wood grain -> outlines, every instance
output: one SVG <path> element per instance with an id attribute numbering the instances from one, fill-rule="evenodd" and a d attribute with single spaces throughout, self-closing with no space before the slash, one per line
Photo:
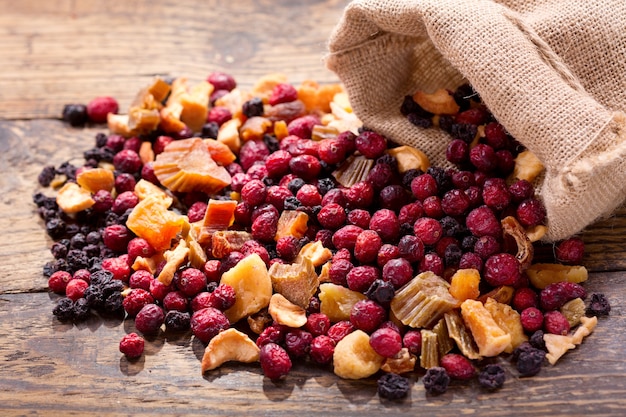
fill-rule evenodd
<path id="1" fill-rule="evenodd" d="M 135 93 L 155 75 L 185 76 L 197 82 L 215 69 L 232 73 L 243 88 L 250 88 L 260 76 L 282 71 L 294 84 L 308 78 L 321 82 L 336 82 L 336 77 L 323 66 L 325 43 L 347 0 L 239 0 L 235 2 L 179 0 L 92 1 L 86 0 L 0 0 L 0 229 L 3 233 L 0 242 L 0 416 L 220 415 L 225 416 L 323 416 L 426 415 L 538 416 L 622 415 L 626 404 L 626 314 L 626 209 L 618 210 L 611 218 L 595 223 L 582 234 L 588 248 L 584 264 L 593 272 L 586 286 L 590 292 L 606 292 L 614 308 L 609 317 L 601 319 L 596 331 L 578 348 L 566 354 L 556 366 L 546 366 L 536 378 L 519 378 L 506 357 L 497 359 L 507 365 L 508 379 L 503 389 L 489 394 L 475 384 L 453 383 L 446 395 L 432 396 L 425 394 L 419 372 L 412 376 L 415 383 L 408 398 L 398 402 L 382 401 L 376 394 L 376 380 L 348 381 L 337 378 L 328 368 L 299 363 L 284 382 L 276 383 L 264 379 L 258 365 L 228 365 L 200 376 L 200 361 L 204 347 L 188 334 L 174 335 L 162 333 L 147 342 L 145 355 L 137 362 L 129 362 L 117 351 L 121 335 L 134 330 L 132 320 L 95 317 L 76 325 L 59 323 L 51 314 L 57 296 L 48 294 L 41 267 L 51 258 L 48 239 L 31 198 L 38 191 L 37 176 L 44 165 L 58 165 L 67 160 L 81 160 L 82 152 L 93 146 L 94 137 L 103 127 L 71 128 L 58 120 L 64 103 L 85 102 L 98 95 L 113 95 L 126 108 Z M 552 246 L 543 247 L 544 256 L 551 256 Z"/>

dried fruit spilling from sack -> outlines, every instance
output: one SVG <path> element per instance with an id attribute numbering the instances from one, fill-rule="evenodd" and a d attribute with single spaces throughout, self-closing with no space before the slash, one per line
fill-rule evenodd
<path id="1" fill-rule="evenodd" d="M 62 117 L 74 126 L 100 122 L 105 111 L 109 133 L 97 133 L 94 146 L 84 151 L 84 163 L 78 167 L 68 162 L 44 168 L 38 180 L 44 189 L 33 196 L 51 243 L 52 260 L 43 267 L 51 291 L 59 295 L 52 313 L 62 322 L 81 321 L 92 315 L 124 317 L 135 325 L 120 342 L 120 350 L 130 361 L 142 355 L 146 335 L 189 332 L 207 346 L 199 368 L 205 374 L 231 361 L 258 363 L 268 379 L 287 378 L 294 361 L 310 361 L 327 367 L 343 379 L 377 378 L 381 397 L 402 398 L 411 390 L 408 375 L 422 375 L 425 389 L 433 393 L 445 392 L 451 380 L 467 381 L 476 378 L 485 389 L 496 389 L 506 382 L 502 359 L 513 362 L 520 376 L 532 376 L 582 342 L 610 307 L 603 294 L 586 294 L 583 242 L 575 236 L 556 244 L 556 258 L 536 263 L 533 251 L 545 233 L 545 212 L 531 182 L 543 167 L 496 121 L 467 84 L 454 91 L 418 92 L 404 101 L 401 112 L 421 129 L 443 129 L 451 134 L 447 154 L 449 166 L 432 166 L 422 150 L 396 144 L 360 124 L 341 85 L 320 85 L 311 81 L 295 86 L 279 75 L 264 77 L 249 91 L 242 90 L 230 75 L 216 72 L 194 86 L 183 78 L 166 81 L 159 78 L 140 91 L 127 112 L 119 115 L 115 100 L 98 98 L 94 105 L 67 105 Z"/>

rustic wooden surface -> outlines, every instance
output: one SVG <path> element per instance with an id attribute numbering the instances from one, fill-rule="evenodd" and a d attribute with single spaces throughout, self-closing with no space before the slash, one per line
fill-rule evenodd
<path id="1" fill-rule="evenodd" d="M 335 77 L 321 62 L 327 37 L 347 2 L 338 0 L 240 0 L 231 2 L 179 0 L 92 1 L 86 0 L 0 0 L 0 231 L 0 415 L 225 415 L 285 416 L 302 415 L 480 415 L 484 416 L 623 415 L 626 407 L 626 312 L 626 211 L 621 210 L 582 233 L 588 249 L 585 263 L 592 272 L 587 290 L 607 293 L 614 309 L 609 317 L 601 319 L 595 332 L 579 348 L 568 353 L 555 367 L 546 366 L 536 378 L 518 378 L 512 369 L 503 388 L 491 394 L 476 385 L 453 383 L 448 392 L 440 396 L 426 395 L 419 379 L 406 399 L 395 403 L 378 399 L 375 380 L 347 381 L 337 378 L 328 369 L 301 364 L 280 384 L 264 379 L 258 366 L 226 366 L 202 377 L 199 364 L 203 349 L 188 333 L 174 339 L 160 335 L 147 343 L 146 354 L 137 362 L 127 362 L 116 348 L 121 335 L 134 328 L 132 322 L 95 318 L 79 325 L 61 324 L 50 314 L 56 297 L 49 295 L 40 269 L 49 258 L 49 243 L 31 200 L 39 171 L 44 164 L 59 164 L 71 158 L 80 159 L 83 150 L 91 147 L 98 128 L 73 129 L 58 121 L 63 103 L 84 102 L 100 94 L 113 95 L 126 107 L 138 89 L 155 75 L 185 76 L 194 81 L 203 79 L 211 70 L 222 70 L 232 73 L 243 88 L 250 87 L 259 76 L 282 71 L 294 84 L 308 78 L 323 82 L 337 82 Z"/>

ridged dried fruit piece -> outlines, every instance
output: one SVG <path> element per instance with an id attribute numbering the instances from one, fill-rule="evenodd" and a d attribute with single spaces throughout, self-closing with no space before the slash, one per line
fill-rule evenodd
<path id="1" fill-rule="evenodd" d="M 356 330 L 339 341 L 335 347 L 333 357 L 334 373 L 338 376 L 345 379 L 359 379 L 366 378 L 376 373 L 380 368 L 385 358 L 375 352 L 369 343 L 369 335 L 363 331 Z"/>
<path id="2" fill-rule="evenodd" d="M 506 353 L 510 353 L 522 343 L 528 340 L 521 323 L 520 314 L 509 305 L 507 304 L 500 303 L 491 298 L 489 298 L 484 304 L 484 306 L 489 312 L 497 325 L 509 335 L 511 340 L 509 346 L 504 350 Z"/>
<path id="3" fill-rule="evenodd" d="M 427 271 L 418 275 L 398 291 L 391 302 L 391 310 L 395 316 L 404 324 L 416 328 L 426 328 L 431 326 L 435 323 L 447 312 L 459 306 L 460 302 L 449 293 L 449 285 L 444 279 L 429 271 Z"/>
<path id="4" fill-rule="evenodd" d="M 464 322 L 468 327 L 479 349 L 479 355 L 489 357 L 496 356 L 506 350 L 511 342 L 511 336 L 499 327 L 489 312 L 481 302 L 473 300 L 466 300 L 461 305 L 461 312 Z"/>
<path id="5" fill-rule="evenodd" d="M 333 176 L 339 184 L 347 188 L 351 187 L 358 182 L 365 181 L 369 172 L 374 165 L 375 161 L 360 155 L 356 156 L 353 155 L 346 159 L 346 161 L 333 172 Z"/>
<path id="6" fill-rule="evenodd" d="M 310 299 L 316 292 L 319 286 L 319 279 L 314 266 L 310 259 L 306 258 L 302 258 L 300 262 L 290 264 L 274 263 L 268 271 L 274 291 L 281 294 L 291 302 L 303 308 L 308 307 Z"/>
<path id="7" fill-rule="evenodd" d="M 91 193 L 95 193 L 100 190 L 111 191 L 115 183 L 115 179 L 114 174 L 111 170 L 103 168 L 94 168 L 90 169 L 84 169 L 77 175 L 76 180 L 79 185 Z"/>
<path id="8" fill-rule="evenodd" d="M 582 316 L 585 316 L 586 310 L 586 306 L 584 301 L 580 298 L 575 298 L 565 303 L 559 310 L 565 317 L 572 328 L 580 324 Z"/>
<path id="9" fill-rule="evenodd" d="M 449 336 L 455 341 L 457 346 L 464 356 L 470 359 L 481 359 L 477 346 L 471 334 L 467 328 L 458 310 L 453 310 L 444 315 Z"/>
<path id="10" fill-rule="evenodd" d="M 56 202 L 61 210 L 66 213 L 76 213 L 87 209 L 94 205 L 95 203 L 90 192 L 79 185 L 68 181 L 58 192 L 56 198 Z"/>
<path id="11" fill-rule="evenodd" d="M 214 233 L 220 231 L 226 231 L 234 222 L 235 217 L 234 213 L 237 206 L 237 202 L 233 200 L 218 200 L 210 199 L 207 205 L 207 209 L 203 218 L 196 230 L 196 238 L 199 243 L 203 245 L 207 243 L 211 240 Z"/>
<path id="12" fill-rule="evenodd" d="M 238 153 L 241 147 L 241 139 L 239 133 L 239 129 L 241 125 L 241 120 L 234 118 L 227 121 L 221 125 L 218 132 L 217 141 L 226 145 L 233 153 Z"/>
<path id="13" fill-rule="evenodd" d="M 213 233 L 212 232 L 211 247 L 213 257 L 219 259 L 223 258 L 234 251 L 239 251 L 246 242 L 252 239 L 252 235 L 248 232 L 244 231 L 228 230 L 220 230 Z"/>
<path id="14" fill-rule="evenodd" d="M 480 282 L 480 274 L 478 270 L 474 269 L 458 269 L 451 278 L 449 291 L 451 295 L 459 301 L 463 301 L 467 299 L 476 299 L 480 294 L 479 286 Z"/>
<path id="15" fill-rule="evenodd" d="M 529 278 L 532 285 L 539 289 L 543 289 L 552 283 L 564 281 L 579 283 L 586 281 L 588 278 L 588 270 L 583 266 L 571 266 L 559 264 L 537 263 L 527 268 L 526 273 Z"/>
<path id="16" fill-rule="evenodd" d="M 207 371 L 215 369 L 229 361 L 233 361 L 245 363 L 251 363 L 259 360 L 259 354 L 260 350 L 256 343 L 245 334 L 233 328 L 229 328 L 219 333 L 211 339 L 205 350 L 201 363 L 201 369 L 203 374 Z"/>
<path id="17" fill-rule="evenodd" d="M 424 172 L 430 167 L 430 162 L 425 153 L 418 149 L 405 145 L 387 150 L 386 153 L 396 158 L 399 172 L 403 173 L 409 170 L 416 169 L 420 170 Z"/>
<path id="18" fill-rule="evenodd" d="M 133 209 L 128 218 L 126 225 L 132 232 L 148 241 L 153 248 L 157 251 L 162 251 L 170 248 L 171 242 L 183 229 L 186 225 L 186 219 L 182 216 L 168 210 L 167 202 L 160 198 L 155 196 L 149 196 L 137 204 Z"/>
<path id="19" fill-rule="evenodd" d="M 446 323 L 445 318 L 441 318 L 438 323 L 434 326 L 432 330 L 437 336 L 437 348 L 439 353 L 439 357 L 443 357 L 444 355 L 448 353 L 454 348 L 454 344 L 448 332 Z"/>
<path id="20" fill-rule="evenodd" d="M 162 185 L 173 191 L 182 192 L 200 191 L 209 194 L 216 193 L 231 183 L 231 178 L 225 168 L 218 165 L 211 157 L 208 149 L 201 138 L 191 138 L 172 142 L 166 146 L 165 150 L 157 156 L 153 166 L 155 174 Z"/>
<path id="21" fill-rule="evenodd" d="M 431 330 L 425 329 L 421 329 L 422 341 L 422 345 L 420 357 L 420 366 L 425 369 L 428 369 L 434 367 L 439 366 L 439 362 L 440 356 L 438 347 L 437 334 Z"/>
<path id="22" fill-rule="evenodd" d="M 226 284 L 231 286 L 235 290 L 236 298 L 235 304 L 224 312 L 231 323 L 235 323 L 241 319 L 255 313 L 268 306 L 272 293 L 272 284 L 265 263 L 259 255 L 255 254 L 251 254 L 240 261 L 232 268 L 225 272 L 221 277 L 220 284 Z"/>
<path id="23" fill-rule="evenodd" d="M 350 319 L 350 314 L 353 306 L 359 301 L 367 299 L 365 295 L 342 286 L 330 283 L 324 283 L 319 286 L 320 291 L 319 295 L 320 303 L 320 312 L 326 315 L 332 323 Z"/>
<path id="24" fill-rule="evenodd" d="M 275 239 L 277 241 L 282 237 L 289 236 L 293 236 L 297 238 L 302 238 L 304 235 L 308 228 L 308 214 L 294 210 L 286 210 L 281 213 L 278 223 Z"/>

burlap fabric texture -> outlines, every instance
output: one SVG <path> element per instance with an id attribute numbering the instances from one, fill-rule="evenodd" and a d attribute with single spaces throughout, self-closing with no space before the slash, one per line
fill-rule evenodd
<path id="1" fill-rule="evenodd" d="M 500 123 L 519 141 L 538 157 L 546 168 L 539 190 L 546 206 L 549 230 L 545 240 L 556 241 L 577 233 L 596 220 L 613 212 L 626 198 L 626 58 L 626 0 L 358 0 L 349 3 L 329 40 L 326 64 L 344 83 L 355 112 L 364 123 L 395 141 L 421 148 L 434 163 L 443 163 L 449 136 L 437 129 L 421 129 L 409 123 L 399 110 L 404 97 L 419 90 L 433 92 L 439 88 L 453 89 L 466 82 L 471 84 Z"/>

